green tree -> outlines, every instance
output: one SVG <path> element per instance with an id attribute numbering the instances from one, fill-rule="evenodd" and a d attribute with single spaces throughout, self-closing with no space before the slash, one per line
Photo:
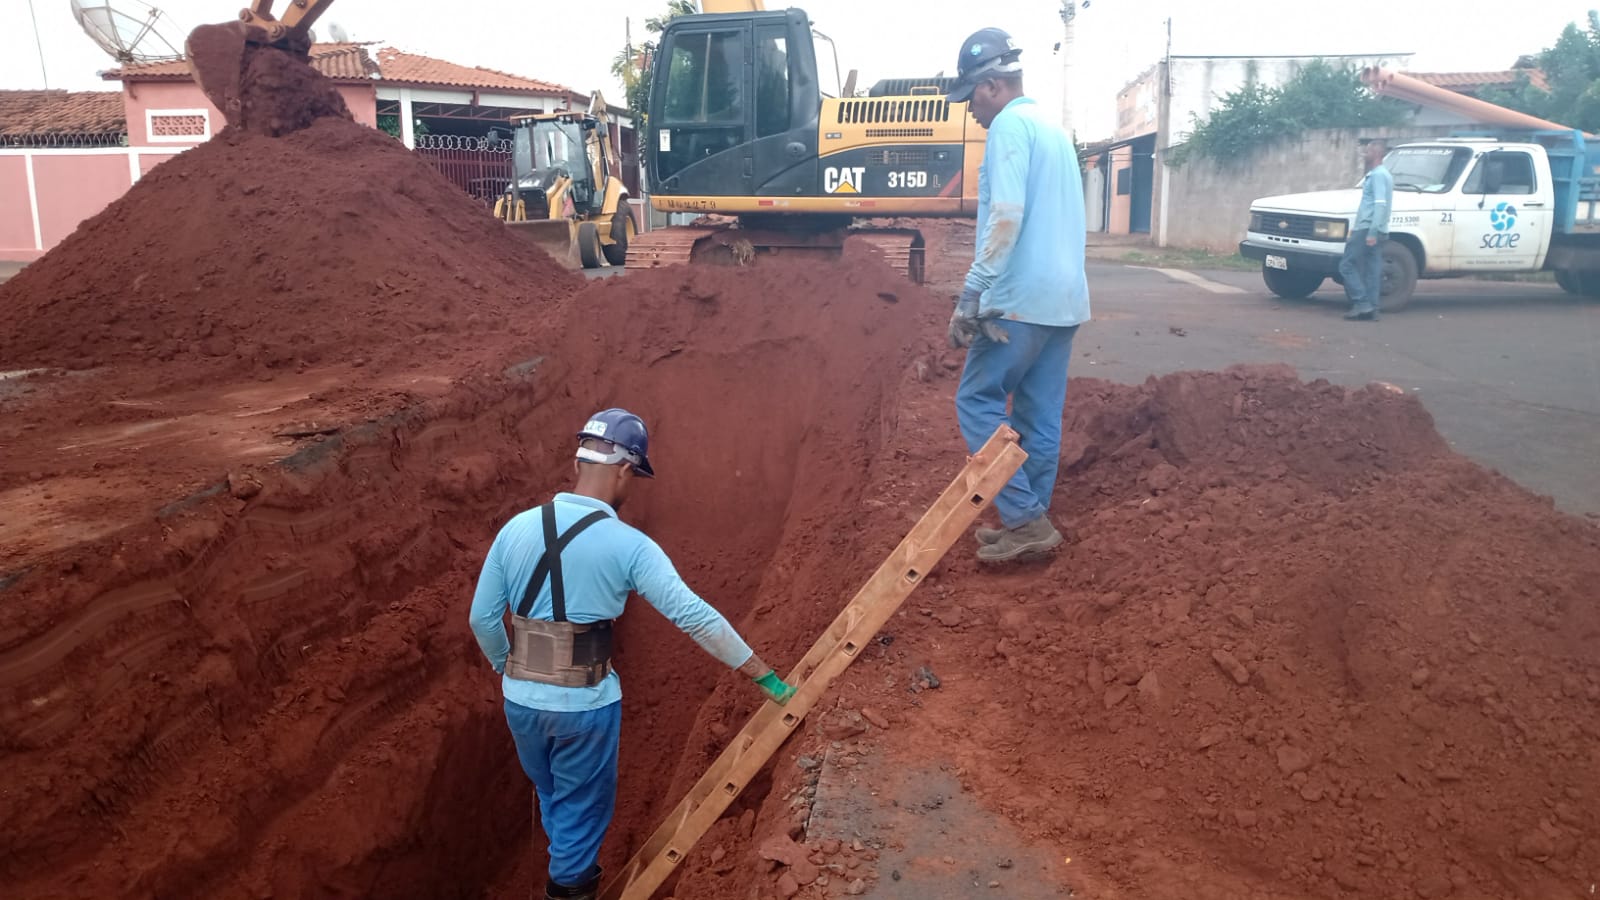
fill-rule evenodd
<path id="1" fill-rule="evenodd" d="M 665 13 L 646 19 L 645 29 L 652 37 L 637 45 L 630 43 L 618 51 L 611 66 L 611 71 L 623 84 L 625 91 L 625 102 L 634 121 L 635 128 L 642 132 L 646 124 L 653 61 L 659 43 L 656 36 L 662 34 L 671 20 L 680 16 L 697 14 L 698 10 L 695 0 L 669 0 Z"/>
<path id="2" fill-rule="evenodd" d="M 1254 148 L 1314 129 L 1395 125 L 1404 119 L 1406 112 L 1404 105 L 1373 95 L 1361 82 L 1358 73 L 1350 67 L 1335 67 L 1322 59 L 1307 64 L 1282 85 L 1275 87 L 1252 83 L 1223 97 L 1221 104 L 1203 121 L 1196 117 L 1196 124 L 1186 144 L 1173 148 L 1168 157 L 1172 165 L 1180 165 L 1192 158 L 1205 157 L 1224 162 L 1244 162 Z"/>
<path id="3" fill-rule="evenodd" d="M 1481 99 L 1592 133 L 1600 132 L 1600 13 L 1589 11 L 1587 31 L 1574 24 L 1568 24 L 1554 44 L 1529 60 L 1542 72 L 1548 89 L 1537 86 L 1526 72 L 1520 75 L 1515 87 L 1485 91 Z"/>

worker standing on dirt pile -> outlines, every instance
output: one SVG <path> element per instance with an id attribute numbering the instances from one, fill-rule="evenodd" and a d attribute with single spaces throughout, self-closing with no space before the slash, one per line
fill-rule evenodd
<path id="1" fill-rule="evenodd" d="M 979 561 L 997 563 L 1050 553 L 1063 539 L 1047 516 L 1058 468 L 1070 352 L 1077 326 L 1091 318 L 1085 271 L 1085 225 L 1082 180 L 1072 141 L 1023 91 L 1020 51 L 1005 31 L 987 27 L 965 39 L 958 60 L 958 79 L 947 99 L 967 103 L 974 118 L 989 131 L 980 175 L 976 254 L 949 325 L 950 346 L 970 348 L 956 397 L 959 426 L 971 451 L 976 452 L 1000 424 L 1008 423 L 1018 432 L 1029 459 L 994 500 L 1003 527 L 977 529 Z"/>
<path id="2" fill-rule="evenodd" d="M 1393 199 L 1393 177 L 1383 164 L 1387 151 L 1387 143 L 1379 138 L 1367 142 L 1363 148 L 1363 159 L 1366 169 L 1357 216 L 1339 266 L 1346 294 L 1352 305 L 1343 318 L 1353 321 L 1373 321 L 1377 319 L 1381 304 L 1383 261 L 1383 245 L 1387 239 Z"/>
<path id="3" fill-rule="evenodd" d="M 619 408 L 596 413 L 578 434 L 575 489 L 509 520 L 490 547 L 473 599 L 469 624 L 494 670 L 503 674 L 504 708 L 522 766 L 536 787 L 550 858 L 546 898 L 594 898 L 600 883 L 599 850 L 614 810 L 621 717 L 621 688 L 611 660 L 612 630 L 630 591 L 636 591 L 714 657 L 752 678 L 776 703 L 785 703 L 795 691 L 754 653 L 724 617 L 688 588 L 658 544 L 616 517 L 637 477 L 652 478 L 646 427 L 639 417 Z M 508 641 L 503 618 L 510 608 L 513 639 Z"/>

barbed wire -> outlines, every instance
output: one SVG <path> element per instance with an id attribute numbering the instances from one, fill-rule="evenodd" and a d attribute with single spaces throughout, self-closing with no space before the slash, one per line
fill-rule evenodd
<path id="1" fill-rule="evenodd" d="M 74 149 L 109 147 L 127 147 L 128 139 L 127 133 L 26 133 L 0 135 L 0 147 L 11 148 Z"/>
<path id="2" fill-rule="evenodd" d="M 509 140 L 490 140 L 486 138 L 469 136 L 427 134 L 415 136 L 415 148 L 421 150 L 462 150 L 480 152 L 511 154 L 514 144 Z"/>

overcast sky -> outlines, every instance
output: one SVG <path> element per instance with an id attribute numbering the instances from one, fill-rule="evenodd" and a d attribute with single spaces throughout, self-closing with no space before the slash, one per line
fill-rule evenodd
<path id="1" fill-rule="evenodd" d="M 1166 19 L 1172 19 L 1172 52 L 1190 55 L 1243 55 L 1416 53 L 1410 68 L 1421 71 L 1504 69 L 1519 56 L 1551 45 L 1566 22 L 1583 21 L 1594 0 L 1407 0 L 1307 3 L 1286 0 L 1091 0 L 1078 19 L 1072 89 L 1081 138 L 1108 136 L 1115 121 L 1114 93 L 1163 55 L 1166 43 Z M 339 0 L 318 23 L 321 36 L 337 23 L 355 40 L 374 41 L 464 64 L 487 66 L 588 90 L 598 87 L 616 102 L 622 95 L 609 73 L 610 59 L 625 40 L 625 22 L 631 17 L 636 39 L 642 36 L 644 19 L 663 10 L 665 0 L 593 0 L 576 3 L 542 0 Z M 813 0 L 803 3 L 818 30 L 836 40 L 842 68 L 859 68 L 863 86 L 883 77 L 923 75 L 952 69 L 959 42 L 970 32 L 988 24 L 1008 29 L 1023 48 L 1029 92 L 1053 108 L 1061 105 L 1064 60 L 1052 50 L 1063 34 L 1059 0 L 987 0 L 983 4 L 912 0 Z M 43 68 L 30 17 L 30 0 L 0 0 L 0 88 L 50 88 L 109 89 L 96 73 L 114 64 L 76 26 L 68 0 L 31 0 L 43 52 Z M 182 30 L 202 22 L 228 20 L 242 0 L 155 0 Z M 137 7 L 133 0 L 80 0 L 86 4 Z M 821 49 L 823 71 L 831 71 L 831 56 Z"/>

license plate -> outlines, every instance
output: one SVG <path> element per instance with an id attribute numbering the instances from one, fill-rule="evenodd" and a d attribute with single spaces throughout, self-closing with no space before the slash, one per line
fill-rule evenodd
<path id="1" fill-rule="evenodd" d="M 1288 262 L 1286 257 L 1273 255 L 1266 255 L 1264 261 L 1265 267 L 1275 269 L 1287 271 L 1288 267 Z"/>

